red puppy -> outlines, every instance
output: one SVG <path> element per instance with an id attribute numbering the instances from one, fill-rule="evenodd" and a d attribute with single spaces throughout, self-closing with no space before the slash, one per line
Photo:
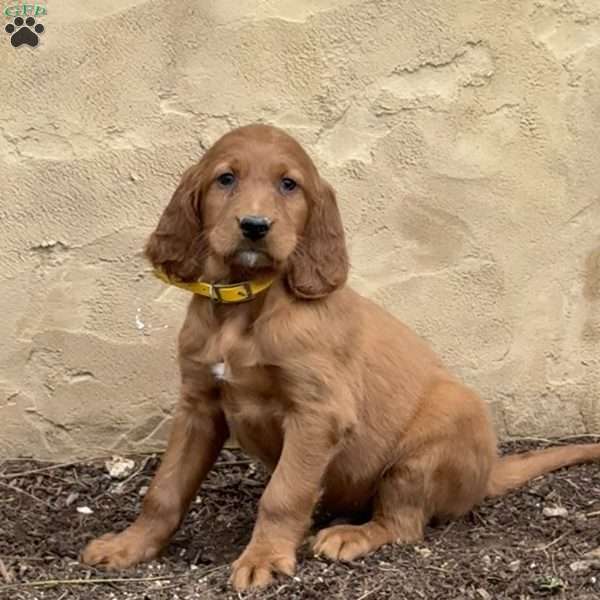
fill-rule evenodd
<path id="1" fill-rule="evenodd" d="M 320 176 L 310 158 L 294 139 L 272 126 L 252 125 L 227 133 L 185 174 L 145 248 L 149 259 L 170 281 L 192 283 L 193 294 L 179 339 L 181 395 L 165 456 L 146 496 L 140 516 L 127 530 L 92 541 L 83 553 L 83 562 L 121 569 L 156 556 L 168 542 L 229 435 L 234 433 L 241 446 L 273 471 L 262 497 L 252 539 L 233 567 L 232 582 L 238 590 L 269 584 L 275 572 L 294 573 L 296 551 L 307 531 L 318 499 L 338 514 L 369 510 L 372 518 L 362 525 L 335 525 L 319 532 L 314 550 L 332 559 L 350 560 L 393 542 L 413 542 L 422 538 L 425 525 L 433 517 L 458 517 L 488 496 L 500 494 L 548 471 L 577 462 L 600 459 L 600 444 L 562 447 L 504 458 L 497 456 L 496 439 L 484 401 L 447 371 L 426 343 L 390 314 L 346 286 L 348 262 L 343 229 L 333 190 Z"/>

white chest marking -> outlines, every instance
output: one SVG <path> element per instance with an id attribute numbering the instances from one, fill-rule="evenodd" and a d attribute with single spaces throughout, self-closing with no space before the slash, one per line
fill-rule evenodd
<path id="1" fill-rule="evenodd" d="M 211 370 L 212 374 L 217 381 L 225 381 L 225 364 L 222 360 L 221 362 L 216 363 L 211 366 Z"/>

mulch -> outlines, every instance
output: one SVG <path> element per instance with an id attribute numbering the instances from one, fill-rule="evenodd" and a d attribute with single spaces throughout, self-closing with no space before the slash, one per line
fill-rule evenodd
<path id="1" fill-rule="evenodd" d="M 105 532 L 125 528 L 137 515 L 144 490 L 159 462 L 155 455 L 136 457 L 136 469 L 123 482 L 111 479 L 102 460 L 61 465 L 25 460 L 8 460 L 0 463 L 0 598 L 9 600 L 128 599 L 170 600 L 259 598 L 344 600 L 387 599 L 497 599 L 564 598 L 585 600 L 600 599 L 600 555 L 593 561 L 588 553 L 600 547 L 600 464 L 571 467 L 538 479 L 525 488 L 496 500 L 490 500 L 457 522 L 428 528 L 425 540 L 417 545 L 390 546 L 353 563 L 334 563 L 313 557 L 306 547 L 301 550 L 295 578 L 281 578 L 263 593 L 236 594 L 228 587 L 229 563 L 240 553 L 249 538 L 258 501 L 267 477 L 261 468 L 238 451 L 226 450 L 195 501 L 184 523 L 162 558 L 123 573 L 108 573 L 81 565 L 76 558 L 87 540 Z M 545 441 L 521 441 L 504 444 L 503 450 L 512 452 L 547 446 Z M 565 508 L 552 518 L 544 515 L 544 509 Z M 588 438 L 574 441 L 600 441 L 600 438 Z"/>

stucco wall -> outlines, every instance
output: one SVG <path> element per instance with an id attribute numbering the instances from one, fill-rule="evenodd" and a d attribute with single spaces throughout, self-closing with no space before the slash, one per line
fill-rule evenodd
<path id="1" fill-rule="evenodd" d="M 286 129 L 303 141 L 338 192 L 350 243 L 354 283 L 427 337 L 450 364 L 492 404 L 500 435 L 550 436 L 600 430 L 600 3 L 596 0 L 197 0 L 102 0 L 49 0 L 39 47 L 12 48 L 2 27 L 0 49 L 0 454 L 65 457 L 161 447 L 177 388 L 174 346 L 188 296 L 177 289 L 166 289 L 147 273 L 139 250 L 185 168 L 222 133 L 239 124 L 263 119 Z"/>

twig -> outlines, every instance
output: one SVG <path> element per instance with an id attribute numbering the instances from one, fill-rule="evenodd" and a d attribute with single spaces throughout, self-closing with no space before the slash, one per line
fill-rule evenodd
<path id="1" fill-rule="evenodd" d="M 16 462 L 29 462 L 50 463 L 54 464 L 55 460 L 50 458 L 37 458 L 30 456 L 24 456 L 20 457 L 17 457 L 4 459 L 1 466 L 3 466 L 6 464 Z"/>
<path id="2" fill-rule="evenodd" d="M 439 572 L 446 573 L 446 574 L 450 572 L 448 569 L 446 569 L 432 565 L 424 565 L 422 568 Z"/>
<path id="3" fill-rule="evenodd" d="M 290 585 L 291 584 L 287 583 L 280 586 L 267 596 L 263 596 L 263 600 L 267 600 L 271 598 L 274 598 L 280 595 L 282 591 L 286 590 L 286 589 L 290 588 Z"/>
<path id="4" fill-rule="evenodd" d="M 359 597 L 357 600 L 363 600 L 368 597 L 371 596 L 382 588 L 388 580 L 388 578 L 384 578 L 384 580 L 377 586 L 368 591 Z"/>
<path id="5" fill-rule="evenodd" d="M 114 452 L 113 453 L 62 463 L 55 463 L 48 466 L 21 472 L 5 473 L 0 473 L 0 479 L 12 479 L 20 477 L 68 467 L 72 466 L 85 465 L 91 464 L 108 459 L 118 453 Z M 151 458 L 157 454 L 157 452 L 148 452 L 144 453 L 136 452 L 120 453 L 120 455 L 124 457 L 132 456 L 137 457 L 147 457 L 147 459 Z M 43 462 L 50 462 L 48 461 L 33 459 L 11 459 L 11 461 L 16 460 Z"/>
<path id="6" fill-rule="evenodd" d="M 582 491 L 581 490 L 580 486 L 579 486 L 573 482 L 566 478 L 563 481 L 572 487 L 578 492 Z"/>
<path id="7" fill-rule="evenodd" d="M 472 511 L 472 516 L 477 520 L 478 520 L 480 526 L 486 527 L 488 525 L 487 524 L 485 520 L 481 514 L 477 511 Z M 454 522 L 450 523 L 453 524 Z"/>
<path id="8" fill-rule="evenodd" d="M 53 557 L 47 556 L 42 557 L 24 556 L 12 555 L 4 554 L 0 554 L 0 559 L 23 561 L 40 561 L 61 560 L 57 557 Z"/>
<path id="9" fill-rule="evenodd" d="M 26 471 L 0 474 L 0 479 L 12 479 L 16 478 L 40 473 L 58 469 L 67 467 L 71 466 L 80 465 L 85 463 L 92 462 L 100 459 L 90 459 L 89 461 L 85 460 L 62 463 L 53 464 L 48 466 Z"/>
<path id="10" fill-rule="evenodd" d="M 503 443 L 512 443 L 522 441 L 529 441 L 545 443 L 550 444 L 555 444 L 558 442 L 564 442 L 569 441 L 575 439 L 582 439 L 586 438 L 595 439 L 600 438 L 600 433 L 588 433 L 584 434 L 577 434 L 559 437 L 557 438 L 546 438 L 529 436 L 510 438 L 503 440 Z"/>
<path id="11" fill-rule="evenodd" d="M 546 550 L 557 543 L 565 537 L 569 532 L 565 532 L 559 536 L 549 543 L 541 547 L 534 548 L 538 551 L 544 551 Z"/>
<path id="12" fill-rule="evenodd" d="M 54 587 L 60 585 L 78 585 L 103 584 L 126 583 L 132 582 L 137 583 L 170 580 L 186 577 L 187 575 L 160 576 L 133 578 L 103 578 L 83 579 L 45 580 L 4 585 L 0 586 L 0 590 L 5 589 L 23 587 Z"/>
<path id="13" fill-rule="evenodd" d="M 9 572 L 1 558 L 0 559 L 0 573 L 7 584 L 11 584 L 12 578 L 10 572 Z"/>
<path id="14" fill-rule="evenodd" d="M 451 521 L 444 529 L 440 535 L 438 541 L 442 541 L 445 537 L 448 532 L 454 527 L 457 521 Z M 482 521 L 485 526 L 485 523 L 479 516 L 481 523 Z"/>
<path id="15" fill-rule="evenodd" d="M 600 516 L 600 510 L 591 512 L 585 514 L 586 517 L 593 517 Z"/>
<path id="16" fill-rule="evenodd" d="M 403 569 L 391 568 L 381 567 L 377 567 L 378 569 L 379 570 L 383 572 L 398 573 L 405 573 L 406 571 L 401 570 Z"/>
<path id="17" fill-rule="evenodd" d="M 253 461 L 249 459 L 240 459 L 238 460 L 229 460 L 219 461 L 215 463 L 215 467 L 227 466 L 231 466 L 244 465 L 251 464 Z"/>
<path id="18" fill-rule="evenodd" d="M 18 492 L 29 497 L 38 503 L 52 510 L 54 508 L 50 504 L 28 492 L 20 488 L 13 486 L 0 482 L 0 486 L 10 490 Z"/>
<path id="19" fill-rule="evenodd" d="M 120 486 L 124 486 L 136 477 L 142 473 L 152 458 L 152 455 L 148 455 L 142 460 L 140 467 L 125 479 L 117 484 Z"/>

